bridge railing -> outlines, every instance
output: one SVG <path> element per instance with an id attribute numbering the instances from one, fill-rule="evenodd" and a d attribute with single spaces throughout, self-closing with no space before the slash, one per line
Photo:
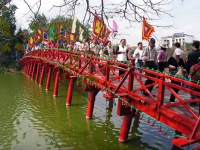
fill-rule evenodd
<path id="1" fill-rule="evenodd" d="M 182 77 L 177 77 L 171 76 L 165 73 L 161 73 L 157 70 L 150 70 L 146 68 L 137 68 L 130 62 L 127 64 L 122 63 L 112 59 L 106 59 L 94 56 L 95 55 L 82 52 L 74 51 L 70 51 L 54 49 L 46 50 L 38 50 L 27 53 L 21 63 L 31 60 L 27 58 L 39 59 L 39 60 L 52 65 L 56 67 L 64 66 L 66 67 L 62 67 L 68 74 L 71 69 L 70 75 L 75 75 L 73 76 L 81 75 L 93 78 L 93 83 L 85 81 L 88 86 L 95 86 L 100 85 L 104 88 L 101 90 L 108 89 L 107 93 L 104 96 L 109 99 L 116 98 L 120 98 L 118 104 L 118 115 L 125 115 L 127 111 L 124 110 L 130 110 L 130 105 L 139 110 L 144 112 L 157 120 L 162 122 L 168 125 L 178 131 L 186 135 L 186 137 L 191 138 L 191 133 L 193 133 L 193 137 L 194 139 L 194 134 L 199 133 L 197 129 L 199 125 L 199 111 L 195 108 L 190 106 L 189 104 L 195 102 L 200 102 L 200 93 L 193 89 L 200 89 L 200 85 L 196 83 L 189 81 L 183 80 Z M 177 100 L 175 103 L 169 103 L 169 97 L 172 93 Z M 154 88 L 153 92 L 156 93 L 155 96 L 148 90 L 148 87 L 158 85 L 158 89 Z M 144 84 L 145 79 L 149 79 L 155 81 L 154 83 L 147 85 Z M 148 96 L 143 96 L 140 91 L 145 90 Z M 195 99 L 191 99 L 190 94 L 196 95 L 198 97 Z M 185 84 L 192 88 L 187 88 L 180 86 Z M 180 89 L 179 94 L 176 93 L 174 89 Z M 170 81 L 178 82 L 181 84 L 176 84 Z M 140 80 L 138 76 L 142 76 L 142 81 Z M 141 71 L 143 73 L 139 73 L 137 70 Z M 121 76 L 118 72 L 122 72 Z M 195 133 L 192 132 L 195 130 Z"/>

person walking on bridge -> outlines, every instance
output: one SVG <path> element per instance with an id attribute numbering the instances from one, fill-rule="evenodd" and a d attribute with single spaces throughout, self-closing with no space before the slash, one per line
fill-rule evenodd
<path id="1" fill-rule="evenodd" d="M 145 62 L 144 66 L 150 68 L 148 69 L 152 69 L 156 70 L 157 68 L 156 62 L 157 60 L 157 52 L 155 46 L 155 39 L 153 38 L 151 38 L 149 42 L 149 46 L 144 49 L 143 51 L 142 58 L 144 61 Z M 152 80 L 148 79 L 146 80 L 144 85 L 146 85 L 146 86 L 155 82 Z M 141 90 L 141 93 L 146 96 L 148 96 L 148 94 L 144 91 L 146 90 Z M 149 92 L 151 92 L 153 88 L 153 86 L 149 86 L 151 87 L 148 87 Z M 146 74 L 149 76 L 155 77 L 153 76 L 155 75 L 150 74 Z M 153 96 L 155 96 L 154 94 Z"/>
<path id="2" fill-rule="evenodd" d="M 198 41 L 194 41 L 192 44 L 192 48 L 193 50 L 188 56 L 187 64 L 186 65 L 186 69 L 189 74 L 189 72 L 191 67 L 196 64 L 198 63 L 198 58 L 200 57 L 199 42 Z"/>
<path id="3" fill-rule="evenodd" d="M 143 46 L 142 42 L 139 42 L 138 44 L 138 48 L 134 51 L 133 58 L 135 58 L 135 65 L 137 68 L 141 68 L 143 65 L 142 55 L 143 53 L 143 47 L 141 46 Z M 141 80 L 143 78 L 140 76 L 137 77 Z M 138 70 L 139 73 L 143 73 L 142 72 Z"/>
<path id="4" fill-rule="evenodd" d="M 168 59 L 169 71 L 171 74 L 172 75 L 176 75 L 176 74 L 178 71 L 179 67 L 185 67 L 184 60 L 181 58 L 180 57 L 182 53 L 182 50 L 180 48 L 176 48 L 174 54 L 174 56 L 173 56 Z M 172 93 L 169 100 L 171 103 L 175 102 L 175 97 Z M 179 85 L 181 85 L 181 83 L 174 80 L 172 80 L 171 83 Z M 179 91 L 179 89 L 173 88 L 172 88 L 177 94 Z"/>
<path id="5" fill-rule="evenodd" d="M 127 63 L 127 55 L 128 51 L 126 45 L 126 39 L 121 39 L 120 44 L 119 46 L 118 44 L 116 51 L 117 57 L 117 61 L 119 61 L 123 63 Z M 119 76 L 125 73 L 124 72 L 124 71 L 119 70 Z M 120 66 L 120 67 L 125 68 L 124 66 Z"/>

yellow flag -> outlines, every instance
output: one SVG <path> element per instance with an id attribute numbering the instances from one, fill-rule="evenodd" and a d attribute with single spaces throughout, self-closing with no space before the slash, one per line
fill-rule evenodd
<path id="1" fill-rule="evenodd" d="M 30 41 L 29 39 L 31 46 L 33 43 L 33 39 L 34 38 L 30 37 Z"/>
<path id="2" fill-rule="evenodd" d="M 40 35 L 41 37 L 42 32 L 41 34 L 41 30 L 38 29 L 38 35 Z"/>

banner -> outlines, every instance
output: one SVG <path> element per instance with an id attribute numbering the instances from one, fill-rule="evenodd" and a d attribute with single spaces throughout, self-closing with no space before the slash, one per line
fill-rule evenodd
<path id="1" fill-rule="evenodd" d="M 109 37 L 109 35 L 111 32 L 106 26 L 99 16 L 96 14 L 96 11 L 95 13 L 96 15 L 94 20 L 93 23 L 93 30 L 92 37 L 97 40 L 103 43 L 106 43 Z"/>
<path id="2" fill-rule="evenodd" d="M 76 27 L 76 22 L 78 18 L 75 16 L 74 16 L 73 20 L 71 33 L 75 33 Z"/>
<path id="3" fill-rule="evenodd" d="M 80 26 L 79 28 L 79 41 L 82 41 L 83 40 L 83 36 L 82 35 L 84 31 Z"/>
<path id="4" fill-rule="evenodd" d="M 115 37 L 116 36 L 118 31 L 118 27 L 117 23 L 113 20 L 113 36 Z"/>
<path id="5" fill-rule="evenodd" d="M 49 29 L 49 39 L 53 41 L 54 41 L 54 34 L 53 29 L 55 28 L 52 27 L 50 28 Z"/>
<path id="6" fill-rule="evenodd" d="M 67 37 L 67 41 L 72 42 L 76 41 L 77 35 L 74 33 L 68 32 Z"/>
<path id="7" fill-rule="evenodd" d="M 44 32 L 43 31 L 43 36 L 42 41 L 49 42 L 48 34 Z"/>
<path id="8" fill-rule="evenodd" d="M 143 17 L 142 33 L 142 40 L 147 40 L 148 42 L 151 35 L 154 31 L 154 29 L 151 25 L 147 23 L 146 19 Z"/>
<path id="9" fill-rule="evenodd" d="M 59 23 L 58 32 L 60 33 L 58 37 L 60 38 L 58 39 L 66 39 L 67 33 L 66 35 L 66 30 L 64 30 L 62 25 Z"/>

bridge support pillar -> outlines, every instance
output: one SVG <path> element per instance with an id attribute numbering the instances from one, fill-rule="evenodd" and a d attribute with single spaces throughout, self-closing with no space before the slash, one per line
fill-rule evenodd
<path id="1" fill-rule="evenodd" d="M 47 92 L 49 89 L 51 80 L 52 70 L 53 69 L 51 65 L 49 68 L 46 84 L 46 88 Z"/>
<path id="2" fill-rule="evenodd" d="M 133 112 L 128 113 L 130 114 L 124 116 L 120 132 L 119 139 L 120 142 L 125 142 L 127 139 L 131 124 L 131 123 L 133 116 Z"/>
<path id="3" fill-rule="evenodd" d="M 99 89 L 95 88 L 93 89 L 91 90 L 93 91 L 90 91 L 89 97 L 87 110 L 86 114 L 86 118 L 89 119 L 91 119 L 93 114 L 93 111 L 95 99 L 96 96 L 99 91 Z"/>
<path id="4" fill-rule="evenodd" d="M 71 103 L 73 92 L 74 82 L 76 81 L 77 77 L 73 76 L 70 76 L 69 81 L 68 90 L 66 100 L 66 104 L 67 106 L 71 105 Z"/>
<path id="5" fill-rule="evenodd" d="M 58 91 L 59 81 L 60 71 L 61 70 L 57 69 L 55 77 L 54 90 L 53 96 L 55 97 L 58 96 Z"/>
<path id="6" fill-rule="evenodd" d="M 36 63 L 34 63 L 32 72 L 32 76 L 30 76 L 34 79 L 35 72 L 36 68 Z"/>
<path id="7" fill-rule="evenodd" d="M 37 68 L 35 81 L 38 82 L 39 73 L 40 69 L 40 63 L 38 63 Z"/>
<path id="8" fill-rule="evenodd" d="M 29 67 L 28 72 L 28 76 L 31 77 L 32 65 L 32 64 L 31 62 L 29 66 L 28 69 Z"/>
<path id="9" fill-rule="evenodd" d="M 42 66 L 42 71 L 40 77 L 40 81 L 39 86 L 42 86 L 45 72 L 45 65 Z"/>

